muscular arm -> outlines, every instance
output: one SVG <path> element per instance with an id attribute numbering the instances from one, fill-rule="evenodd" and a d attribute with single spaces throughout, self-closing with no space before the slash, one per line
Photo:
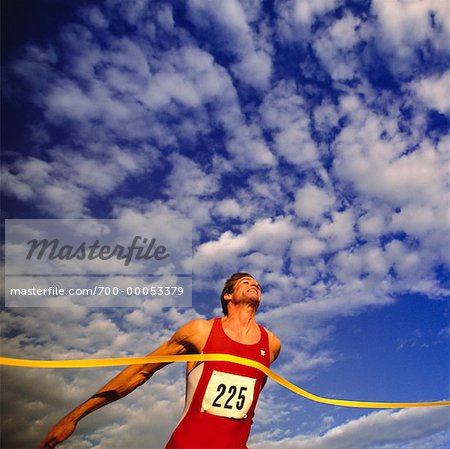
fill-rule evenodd
<path id="1" fill-rule="evenodd" d="M 45 438 L 39 445 L 39 449 L 52 448 L 66 439 L 72 434 L 79 420 L 90 413 L 127 395 L 151 378 L 155 372 L 167 365 L 167 363 L 148 363 L 150 364 L 133 365 L 126 368 L 113 378 L 86 401 L 73 410 L 52 427 Z M 209 322 L 204 320 L 194 320 L 181 327 L 171 338 L 148 355 L 176 355 L 186 353 L 194 353 L 201 352 L 209 331 Z"/>
<path id="2" fill-rule="evenodd" d="M 281 348 L 281 343 L 277 336 L 268 330 L 269 339 L 270 359 L 270 363 L 273 363 L 277 358 L 280 352 Z"/>
<path id="3" fill-rule="evenodd" d="M 280 352 L 281 348 L 281 343 L 277 336 L 270 331 L 266 330 L 269 336 L 270 363 L 272 364 L 275 360 L 276 360 Z M 263 389 L 264 388 L 267 381 L 267 376 L 263 381 L 261 389 Z"/>

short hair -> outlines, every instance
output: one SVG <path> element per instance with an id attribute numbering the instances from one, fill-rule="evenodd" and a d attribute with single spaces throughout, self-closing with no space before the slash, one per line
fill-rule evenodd
<path id="1" fill-rule="evenodd" d="M 238 280 L 244 277 L 252 277 L 250 278 L 255 279 L 251 274 L 244 272 L 238 272 L 233 274 L 226 280 L 226 281 L 220 297 L 222 308 L 223 313 L 226 317 L 228 315 L 227 304 L 228 300 L 227 302 L 224 298 L 225 294 L 229 294 L 233 293 L 235 284 L 236 284 Z"/>

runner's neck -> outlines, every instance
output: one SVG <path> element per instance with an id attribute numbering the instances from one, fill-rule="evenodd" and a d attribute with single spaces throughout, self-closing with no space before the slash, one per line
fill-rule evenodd
<path id="1" fill-rule="evenodd" d="M 255 320 L 255 310 L 251 307 L 241 307 L 229 308 L 229 314 L 222 318 L 222 327 L 237 337 L 244 339 L 248 337 L 252 337 L 261 332 Z"/>

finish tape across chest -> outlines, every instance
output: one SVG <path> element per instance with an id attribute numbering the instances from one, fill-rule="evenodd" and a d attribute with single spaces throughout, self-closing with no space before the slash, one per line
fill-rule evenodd
<path id="1" fill-rule="evenodd" d="M 202 411 L 218 416 L 236 419 L 243 419 L 247 417 L 247 414 L 253 402 L 256 379 L 248 377 L 214 370 L 210 378 L 206 388 L 202 403 Z"/>

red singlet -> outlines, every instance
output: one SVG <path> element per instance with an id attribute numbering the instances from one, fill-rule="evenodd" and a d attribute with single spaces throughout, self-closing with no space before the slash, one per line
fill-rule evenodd
<path id="1" fill-rule="evenodd" d="M 246 443 L 249 435 L 256 404 L 266 376 L 257 369 L 229 362 L 206 362 L 198 365 L 188 375 L 186 385 L 186 402 L 184 412 L 165 449 L 246 449 Z M 227 336 L 222 327 L 221 318 L 216 318 L 202 353 L 223 353 L 243 357 L 257 361 L 269 367 L 270 363 L 270 357 L 268 335 L 264 328 L 260 325 L 261 337 L 258 343 L 249 345 L 236 342 Z"/>

